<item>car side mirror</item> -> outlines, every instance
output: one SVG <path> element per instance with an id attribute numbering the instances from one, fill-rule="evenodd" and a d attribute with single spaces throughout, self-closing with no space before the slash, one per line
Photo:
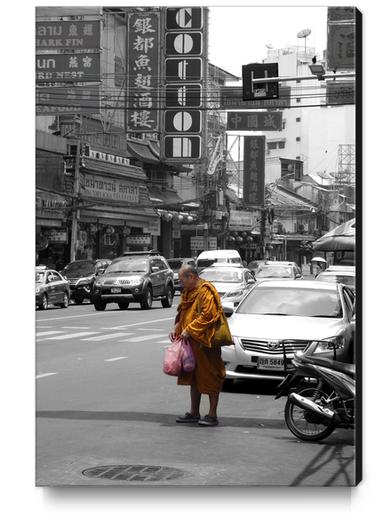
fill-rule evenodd
<path id="1" fill-rule="evenodd" d="M 254 284 L 256 281 L 254 277 L 250 277 L 248 280 L 249 285 L 250 284 Z"/>
<path id="2" fill-rule="evenodd" d="M 159 271 L 159 267 L 155 266 L 152 266 L 151 268 L 151 272 L 154 273 Z"/>
<path id="3" fill-rule="evenodd" d="M 234 303 L 232 302 L 224 302 L 222 305 L 223 310 L 226 316 L 226 317 L 230 317 L 234 312 Z"/>
<path id="4" fill-rule="evenodd" d="M 104 273 L 106 269 L 107 268 L 102 267 L 104 268 L 98 268 L 96 274 L 98 276 Z"/>

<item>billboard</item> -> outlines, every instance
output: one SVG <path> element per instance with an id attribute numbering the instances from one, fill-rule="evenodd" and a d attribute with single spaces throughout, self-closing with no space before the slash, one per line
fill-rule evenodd
<path id="1" fill-rule="evenodd" d="M 160 13 L 156 11 L 146 11 L 148 12 L 129 13 L 128 22 L 128 81 L 126 125 L 128 132 L 159 132 L 159 97 L 158 93 L 160 84 Z"/>
<path id="2" fill-rule="evenodd" d="M 356 46 L 356 33 L 355 8 L 351 7 L 344 8 L 330 7 L 328 9 L 327 32 L 327 66 L 329 70 L 337 69 L 340 70 L 355 70 Z"/>
<path id="3" fill-rule="evenodd" d="M 100 109 L 100 87 L 94 85 L 87 87 L 69 87 L 65 88 L 59 87 L 40 87 L 36 88 L 36 115 L 42 115 L 75 114 L 82 113 L 99 113 Z"/>
<path id="4" fill-rule="evenodd" d="M 265 136 L 244 136 L 244 153 L 243 176 L 243 201 L 244 205 L 250 205 L 256 207 L 262 207 L 264 204 L 265 178 Z"/>
<path id="5" fill-rule="evenodd" d="M 203 92 L 205 79 L 206 45 L 206 39 L 204 18 L 206 15 L 203 7 L 184 7 L 182 8 L 164 8 L 165 21 L 164 54 L 164 76 L 165 86 L 163 98 L 164 110 L 162 118 L 163 142 L 161 146 L 161 158 L 166 162 L 195 162 L 201 160 L 203 153 L 203 135 L 206 130 L 205 114 L 203 110 Z"/>
<path id="6" fill-rule="evenodd" d="M 100 53 L 79 53 L 75 54 L 36 54 L 36 83 L 57 82 L 96 82 L 100 80 Z"/>
<path id="7" fill-rule="evenodd" d="M 338 105 L 355 104 L 355 81 L 336 81 L 332 80 L 326 82 L 326 91 L 327 105 Z"/>
<path id="8" fill-rule="evenodd" d="M 227 123 L 227 131 L 277 131 L 282 130 L 282 112 L 228 112 Z"/>
<path id="9" fill-rule="evenodd" d="M 36 48 L 40 50 L 67 49 L 95 49 L 98 51 L 100 47 L 100 21 L 96 20 L 90 21 L 73 21 L 44 21 L 36 22 Z"/>
<path id="10" fill-rule="evenodd" d="M 291 105 L 291 88 L 288 86 L 280 86 L 279 91 L 279 99 L 260 99 L 245 101 L 242 97 L 242 87 L 238 86 L 224 86 L 220 88 L 220 109 L 225 110 L 236 110 L 261 109 L 276 108 L 280 109 L 289 108 Z"/>

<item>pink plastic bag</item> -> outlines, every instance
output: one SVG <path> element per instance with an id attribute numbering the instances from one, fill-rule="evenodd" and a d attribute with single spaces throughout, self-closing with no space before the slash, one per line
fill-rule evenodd
<path id="1" fill-rule="evenodd" d="M 182 340 L 179 338 L 174 340 L 170 346 L 165 348 L 164 352 L 163 371 L 165 374 L 175 376 L 180 376 L 182 372 L 182 357 L 183 353 Z"/>
<path id="2" fill-rule="evenodd" d="M 196 363 L 194 355 L 189 340 L 183 338 L 182 343 L 182 367 L 184 372 L 192 372 L 195 368 Z"/>

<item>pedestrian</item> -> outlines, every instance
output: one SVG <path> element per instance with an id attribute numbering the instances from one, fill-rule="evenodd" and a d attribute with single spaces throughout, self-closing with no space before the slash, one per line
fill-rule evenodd
<path id="1" fill-rule="evenodd" d="M 179 271 L 179 279 L 183 288 L 177 316 L 175 320 L 175 329 L 170 333 L 170 338 L 181 336 L 189 339 L 197 363 L 194 372 L 184 373 L 178 378 L 178 385 L 190 385 L 191 410 L 175 420 L 179 423 L 197 423 L 201 426 L 214 426 L 218 425 L 217 408 L 219 397 L 225 378 L 225 367 L 221 357 L 221 347 L 212 348 L 212 340 L 215 333 L 216 320 L 218 320 L 222 309 L 219 294 L 213 285 L 199 277 L 196 267 L 189 265 L 183 265 Z M 209 395 L 209 412 L 204 418 L 200 417 L 201 394 Z"/>

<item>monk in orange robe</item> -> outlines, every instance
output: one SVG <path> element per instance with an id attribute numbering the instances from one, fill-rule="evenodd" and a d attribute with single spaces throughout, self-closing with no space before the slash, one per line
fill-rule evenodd
<path id="1" fill-rule="evenodd" d="M 220 318 L 221 306 L 220 296 L 212 284 L 200 278 L 195 267 L 186 264 L 179 271 L 179 279 L 183 287 L 183 290 L 176 320 L 175 330 L 170 334 L 170 338 L 181 336 L 189 339 L 196 361 L 196 366 L 194 372 L 184 373 L 178 379 L 178 385 L 190 385 L 191 403 L 191 410 L 175 420 L 179 423 L 188 422 L 197 422 L 202 426 L 214 426 L 218 424 L 218 420 L 216 412 L 220 393 L 225 377 L 225 368 L 221 356 L 221 348 L 212 348 L 212 340 L 215 333 L 216 322 Z M 201 420 L 199 411 L 201 398 L 201 394 L 209 394 L 210 408 L 208 414 Z"/>

